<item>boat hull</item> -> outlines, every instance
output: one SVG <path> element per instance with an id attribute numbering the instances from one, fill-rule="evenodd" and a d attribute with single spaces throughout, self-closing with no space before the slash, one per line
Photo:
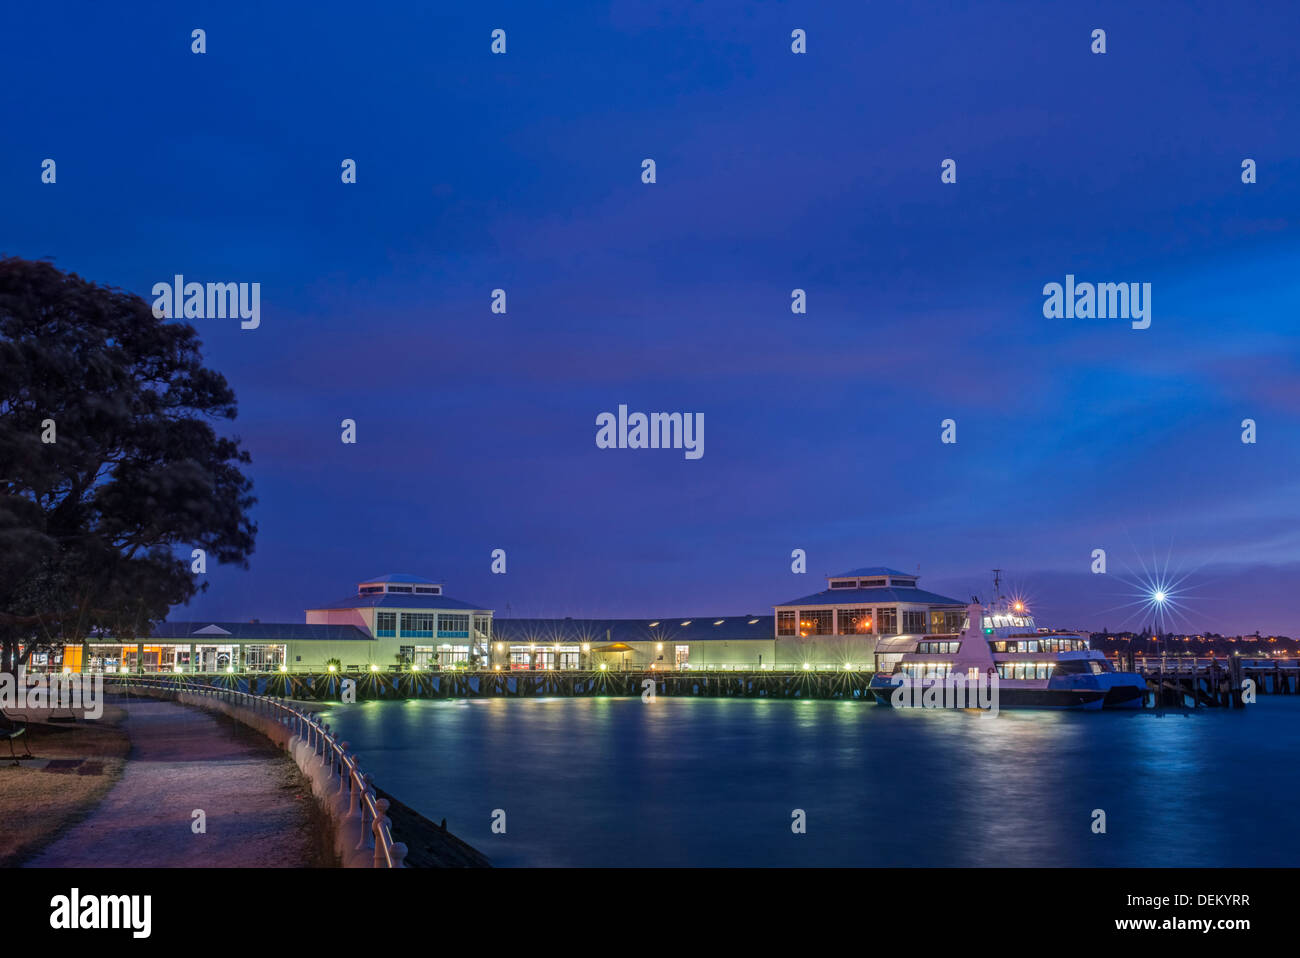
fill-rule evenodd
<path id="1" fill-rule="evenodd" d="M 1107 690 L 1096 688 L 1018 688 L 1002 683 L 997 690 L 997 709 L 1041 709 L 1096 710 L 1104 707 L 1108 694 Z M 878 705 L 894 705 L 894 692 L 897 686 L 886 678 L 872 680 L 870 690 Z M 918 689 L 911 695 L 903 695 L 898 707 L 923 707 L 912 703 L 921 701 L 922 691 Z"/>

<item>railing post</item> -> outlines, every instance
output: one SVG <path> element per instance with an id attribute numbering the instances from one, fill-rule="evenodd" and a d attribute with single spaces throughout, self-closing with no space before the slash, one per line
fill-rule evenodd
<path id="1" fill-rule="evenodd" d="M 370 833 L 370 825 L 373 819 L 370 813 L 370 804 L 373 794 L 370 774 L 364 774 L 362 786 L 364 794 L 360 806 L 360 827 L 358 843 L 354 851 L 354 859 L 359 860 L 364 860 L 363 856 L 369 849 L 369 842 L 374 838 Z"/>
<path id="2" fill-rule="evenodd" d="M 374 834 L 374 846 L 373 867 L 378 868 L 387 867 L 388 863 L 384 849 L 383 830 L 391 824 L 386 814 L 390 804 L 387 799 L 380 798 L 375 800 L 375 806 L 377 810 L 377 816 L 372 826 Z"/>

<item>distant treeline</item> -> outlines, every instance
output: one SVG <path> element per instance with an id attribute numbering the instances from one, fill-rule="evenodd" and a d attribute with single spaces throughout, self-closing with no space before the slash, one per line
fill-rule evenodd
<path id="1" fill-rule="evenodd" d="M 1108 654 L 1122 651 L 1142 655 L 1192 655 L 1200 657 L 1239 655 L 1245 657 L 1276 657 L 1280 655 L 1300 655 L 1300 640 L 1282 636 L 1260 636 L 1256 635 L 1226 636 L 1210 633 L 1201 635 L 1097 632 L 1091 635 L 1091 646 Z"/>

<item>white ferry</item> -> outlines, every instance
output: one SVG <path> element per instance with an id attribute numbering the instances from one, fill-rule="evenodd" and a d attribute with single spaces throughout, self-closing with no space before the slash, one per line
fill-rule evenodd
<path id="1" fill-rule="evenodd" d="M 1040 629 L 1022 603 L 1002 601 L 993 606 L 969 605 L 962 631 L 956 634 L 913 636 L 882 640 L 875 651 L 877 668 L 870 687 L 878 703 L 888 705 L 894 701 L 894 690 L 904 683 L 923 686 L 960 674 L 971 687 L 977 679 L 987 683 L 995 674 L 998 680 L 997 708 L 1046 708 L 1069 709 L 1141 708 L 1147 687 L 1141 674 L 1116 671 L 1102 652 L 1090 648 L 1087 634 Z M 905 704 L 915 699 L 900 695 Z"/>

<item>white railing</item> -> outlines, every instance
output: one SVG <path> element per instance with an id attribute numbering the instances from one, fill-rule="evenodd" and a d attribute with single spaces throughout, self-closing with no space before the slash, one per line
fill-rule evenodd
<path id="1" fill-rule="evenodd" d="M 407 845 L 393 840 L 387 800 L 376 796 L 370 776 L 361 772 L 356 756 L 348 752 L 348 742 L 339 742 L 316 713 L 303 712 L 282 699 L 196 683 L 180 678 L 114 677 L 108 677 L 109 688 L 150 690 L 167 694 L 182 702 L 202 707 L 213 707 L 260 731 L 289 753 L 312 784 L 313 793 L 335 826 L 335 848 L 345 867 L 403 868 Z"/>

